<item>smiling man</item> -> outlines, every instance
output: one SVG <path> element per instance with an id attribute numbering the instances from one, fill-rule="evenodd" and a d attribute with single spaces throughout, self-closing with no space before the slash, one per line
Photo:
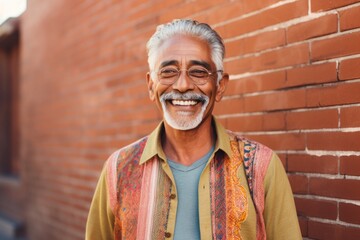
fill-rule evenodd
<path id="1" fill-rule="evenodd" d="M 163 116 L 163 120 L 150 135 L 113 153 L 107 161 L 100 177 L 90 209 L 86 230 L 86 239 L 182 239 L 187 240 L 206 239 L 301 239 L 292 192 L 285 172 L 277 155 L 268 148 L 256 142 L 249 140 L 223 128 L 212 115 L 214 104 L 221 100 L 228 82 L 228 74 L 223 71 L 223 62 L 225 50 L 221 37 L 209 25 L 190 20 L 175 20 L 159 27 L 147 44 L 149 69 L 146 77 L 150 99 L 156 103 Z"/>

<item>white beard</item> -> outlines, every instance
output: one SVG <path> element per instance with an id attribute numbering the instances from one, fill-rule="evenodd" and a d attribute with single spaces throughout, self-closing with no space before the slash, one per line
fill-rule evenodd
<path id="1" fill-rule="evenodd" d="M 196 128 L 202 122 L 204 115 L 206 109 L 209 103 L 209 99 L 206 95 L 195 93 L 189 92 L 182 94 L 174 92 L 172 92 L 161 95 L 160 100 L 163 109 L 165 121 L 173 128 L 179 130 L 188 130 Z M 177 112 L 179 113 L 177 117 L 172 116 L 167 109 L 166 101 L 171 99 L 192 100 L 201 101 L 203 105 L 202 104 L 201 111 L 194 117 L 189 116 L 188 112 Z"/>

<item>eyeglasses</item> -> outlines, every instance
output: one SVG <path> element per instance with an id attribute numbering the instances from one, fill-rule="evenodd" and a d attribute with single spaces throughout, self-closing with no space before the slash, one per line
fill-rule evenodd
<path id="1" fill-rule="evenodd" d="M 206 68 L 199 66 L 193 66 L 188 69 L 179 69 L 173 66 L 169 66 L 161 69 L 157 72 L 158 78 L 161 84 L 170 85 L 176 82 L 179 78 L 182 71 L 186 71 L 187 75 L 192 81 L 194 84 L 198 85 L 202 85 L 208 82 L 209 78 L 213 76 L 217 73 L 222 73 L 223 71 L 222 70 L 218 70 L 213 72 L 209 72 Z"/>

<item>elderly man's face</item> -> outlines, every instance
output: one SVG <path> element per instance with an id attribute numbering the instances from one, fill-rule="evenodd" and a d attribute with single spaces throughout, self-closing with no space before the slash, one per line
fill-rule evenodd
<path id="1" fill-rule="evenodd" d="M 211 113 L 213 109 L 215 101 L 220 101 L 224 91 L 228 79 L 226 74 L 217 87 L 217 74 L 210 75 L 207 82 L 203 84 L 196 84 L 188 75 L 186 70 L 195 68 L 204 69 L 212 73 L 217 70 L 211 58 L 211 52 L 206 42 L 194 37 L 178 35 L 167 40 L 160 48 L 158 53 L 154 70 L 157 72 L 156 79 L 151 79 L 150 73 L 147 75 L 148 87 L 151 100 L 155 101 L 162 112 L 165 120 L 167 124 L 176 129 L 183 130 L 193 129 L 199 126 L 203 121 L 210 120 Z M 178 69 L 182 70 L 178 79 L 173 84 L 163 83 L 159 78 L 159 72 L 165 69 Z"/>

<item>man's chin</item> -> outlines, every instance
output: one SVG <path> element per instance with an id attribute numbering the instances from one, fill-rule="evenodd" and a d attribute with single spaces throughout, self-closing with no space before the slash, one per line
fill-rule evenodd
<path id="1" fill-rule="evenodd" d="M 179 130 L 183 130 L 183 131 L 187 130 L 191 130 L 197 127 L 198 127 L 201 122 L 201 118 L 191 119 L 191 120 L 186 116 L 179 117 L 175 119 L 165 114 L 165 116 L 164 117 L 167 124 L 174 129 Z"/>

